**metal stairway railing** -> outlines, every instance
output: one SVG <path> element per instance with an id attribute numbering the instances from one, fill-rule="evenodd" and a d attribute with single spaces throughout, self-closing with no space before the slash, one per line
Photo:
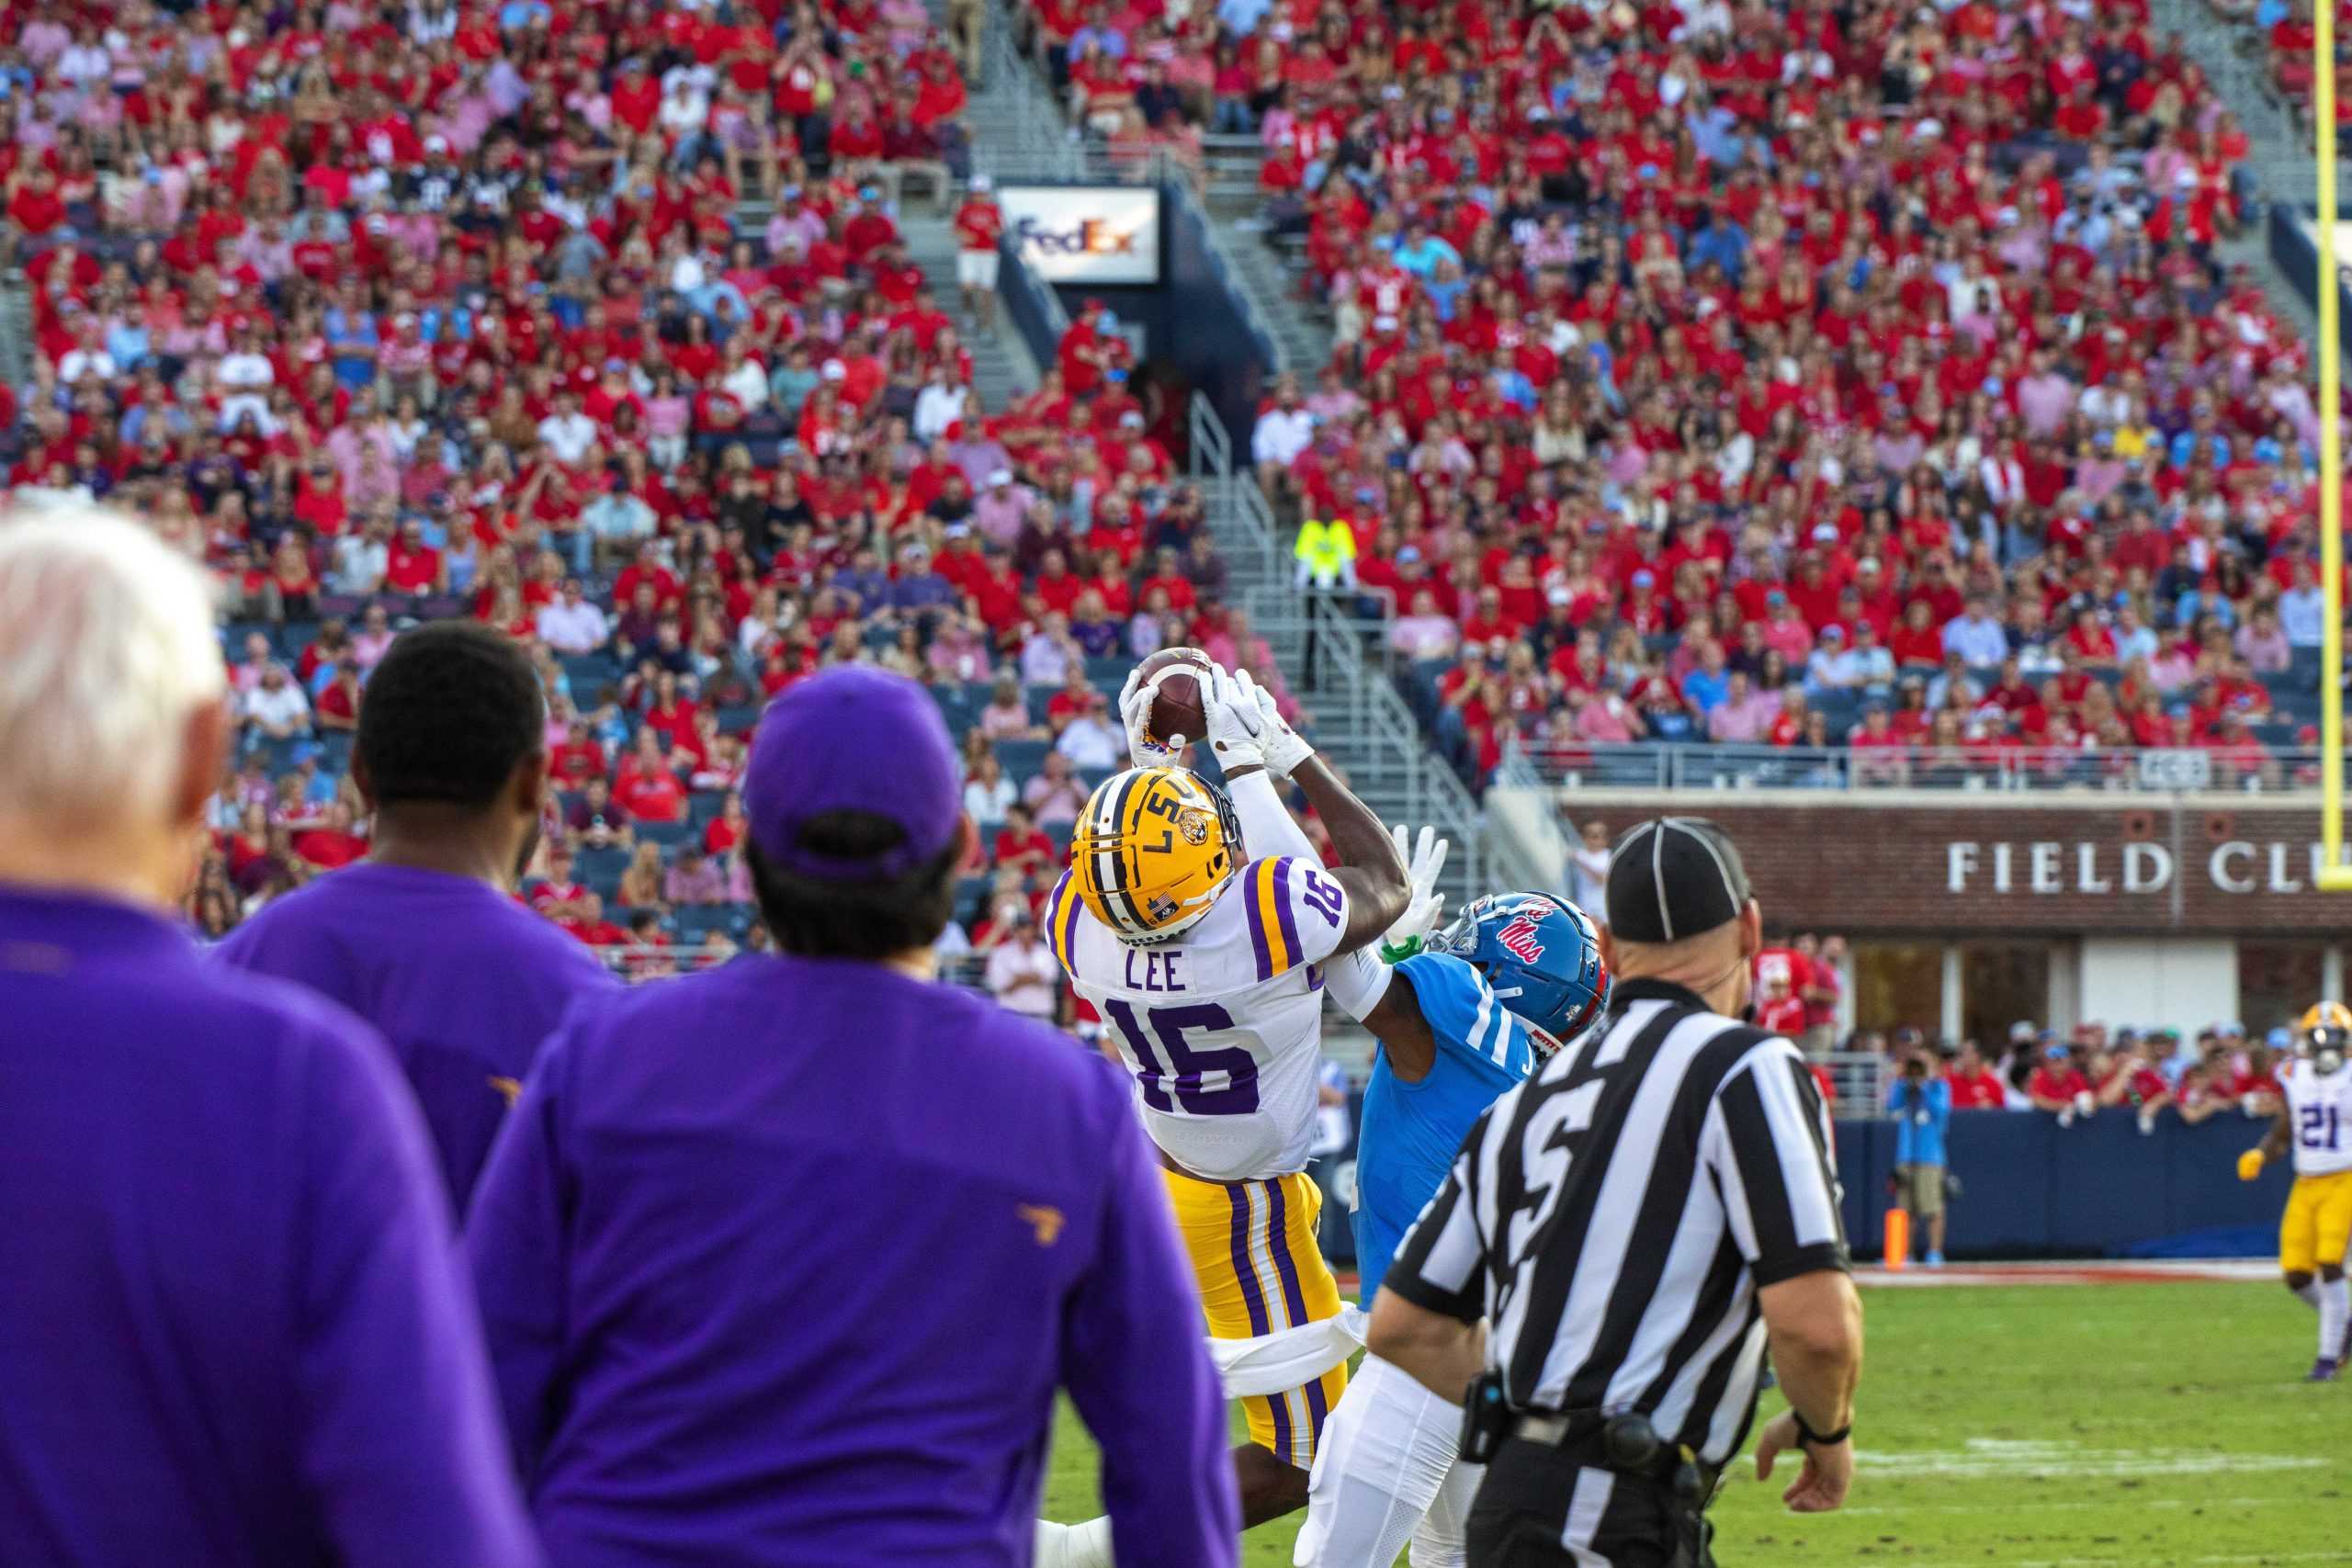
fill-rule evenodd
<path id="1" fill-rule="evenodd" d="M 1313 715 L 1315 742 L 1338 766 L 1359 794 L 1392 824 L 1435 827 L 1454 843 L 1442 885 L 1453 908 L 1488 890 L 1494 872 L 1485 814 L 1447 764 L 1431 753 L 1417 722 L 1367 642 L 1364 626 L 1329 604 L 1305 598 L 1293 584 L 1271 508 L 1248 466 L 1232 463 L 1231 437 L 1204 397 L 1196 394 L 1191 411 L 1193 477 L 1203 490 L 1210 524 L 1231 575 L 1230 598 L 1248 612 L 1252 630 L 1265 638 L 1281 667 L 1298 683 L 1300 699 Z"/>

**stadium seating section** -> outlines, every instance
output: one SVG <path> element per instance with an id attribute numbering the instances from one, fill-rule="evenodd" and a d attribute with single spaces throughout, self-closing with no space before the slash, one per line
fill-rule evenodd
<path id="1" fill-rule="evenodd" d="M 1254 443 L 1263 473 L 1298 514 L 1352 525 L 1356 578 L 1437 740 L 1477 780 L 1516 742 L 1538 759 L 1606 771 L 1610 746 L 1659 739 L 1886 748 L 1887 775 L 1916 780 L 2021 752 L 2194 744 L 2232 777 L 2263 777 L 2309 735 L 2319 618 L 2307 349 L 2214 246 L 2246 222 L 2244 134 L 2176 39 L 2154 35 L 2145 7 L 1684 6 L 1275 8 L 1234 0 L 1256 28 L 1198 113 L 1261 136 L 1269 222 L 1335 325 L 1335 364 L 1265 409 Z M 1102 54 L 1100 8 L 1074 33 L 1040 16 L 1059 57 Z"/>
<path id="2" fill-rule="evenodd" d="M 913 266 L 892 216 L 903 189 L 967 175 L 965 61 L 919 4 L 740 2 L 730 8 L 429 2 L 414 7 L 299 6 L 232 18 L 203 6 L 38 8 L 14 21 L 6 238 L 28 305 L 29 384 L 0 390 L 10 482 L 20 503 L 81 494 L 131 510 L 226 580 L 224 639 L 247 720 L 240 769 L 214 805 L 219 842 L 194 910 L 215 931 L 268 894 L 363 852 L 345 765 L 367 672 L 401 624 L 470 615 L 531 642 L 548 680 L 570 882 L 528 895 L 634 965 L 668 962 L 654 947 L 753 940 L 726 793 L 763 700 L 829 661 L 871 659 L 929 680 L 976 758 L 993 750 L 1005 781 L 975 783 L 977 814 L 1014 867 L 972 866 L 963 918 L 984 932 L 992 895 L 1042 898 L 1081 787 L 1115 759 L 1098 726 L 1062 748 L 1085 764 L 1058 783 L 1043 758 L 1140 649 L 1216 630 L 1223 573 L 1176 468 L 1182 435 L 1086 311 L 1042 389 L 983 409 L 947 279 Z M 996 838 L 1006 807 L 1039 780 L 1044 852 Z M 989 712 L 998 671 L 1014 674 L 1012 703 Z"/>
<path id="3" fill-rule="evenodd" d="M 1334 363 L 1268 401 L 1251 446 L 1286 515 L 1350 525 L 1354 590 L 1441 747 L 1478 781 L 1514 746 L 1557 762 L 1655 739 L 1869 748 L 1921 771 L 2018 751 L 2196 745 L 2249 778 L 2305 736 L 2316 702 L 2317 592 L 2305 349 L 2213 248 L 2247 220 L 2244 134 L 2144 5 L 1485 4 L 1238 1 L 1159 12 L 1046 0 L 1022 13 L 1085 134 L 1129 151 L 1241 132 L 1262 144 L 1267 229 L 1336 330 Z M 250 764 L 221 793 L 204 923 L 354 852 L 341 772 L 367 668 L 406 618 L 469 614 L 534 643 L 547 673 L 577 877 L 605 908 L 559 903 L 585 934 L 744 939 L 741 872 L 717 838 L 718 903 L 618 898 L 637 844 L 655 845 L 662 878 L 717 821 L 760 702 L 828 660 L 870 658 L 928 679 L 970 746 L 981 816 L 1045 783 L 1046 853 L 972 870 L 967 919 L 1015 890 L 1035 897 L 1069 818 L 1046 751 L 1063 750 L 1079 786 L 1113 762 L 1086 709 L 1141 649 L 1218 635 L 1224 572 L 1179 470 L 1183 420 L 1084 308 L 1035 393 L 983 409 L 952 304 L 909 258 L 892 214 L 909 183 L 964 176 L 972 6 L 951 40 L 914 0 L 701 7 L 432 1 L 411 8 L 293 7 L 228 22 L 206 7 L 35 9 L 15 36 L 6 235 L 29 305 L 32 375 L 0 407 L 17 494 L 87 493 L 132 509 L 223 574 Z M 2304 9 L 2232 10 L 2290 89 Z"/>

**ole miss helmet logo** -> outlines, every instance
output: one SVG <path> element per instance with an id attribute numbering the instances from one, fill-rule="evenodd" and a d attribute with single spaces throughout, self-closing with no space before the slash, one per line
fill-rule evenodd
<path id="1" fill-rule="evenodd" d="M 1540 961 L 1545 950 L 1544 943 L 1537 938 L 1540 929 L 1538 921 L 1522 913 L 1515 917 L 1501 929 L 1496 940 L 1504 950 L 1524 963 L 1532 964 Z"/>

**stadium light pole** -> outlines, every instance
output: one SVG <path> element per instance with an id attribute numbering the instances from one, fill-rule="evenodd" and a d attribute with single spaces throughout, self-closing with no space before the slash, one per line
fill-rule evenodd
<path id="1" fill-rule="evenodd" d="M 2316 886 L 2324 891 L 2352 891 L 2352 866 L 2344 865 L 2343 594 L 2340 281 L 2336 257 L 2337 192 L 2335 29 L 2336 0 L 2322 0 L 2314 8 L 2313 104 L 2316 120 L 2320 483 L 2319 507 L 2324 604 L 2322 722 L 2323 856 Z"/>

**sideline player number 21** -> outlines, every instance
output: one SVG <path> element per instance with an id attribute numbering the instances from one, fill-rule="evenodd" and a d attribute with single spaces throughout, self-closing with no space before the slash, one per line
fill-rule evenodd
<path id="1" fill-rule="evenodd" d="M 2240 1179 L 2255 1180 L 2267 1162 L 2291 1146 L 2296 1178 L 2280 1224 L 2280 1268 L 2287 1287 L 2319 1313 L 2318 1354 L 2306 1382 L 2334 1382 L 2352 1354 L 2352 1286 L 2345 1272 L 2348 1239 L 2352 1239 L 2352 1070 L 2347 1070 L 2347 1056 L 2352 1055 L 2352 1011 L 2337 1001 L 2322 1001 L 2310 1009 L 2297 1025 L 2297 1053 L 2278 1066 L 2285 1104 L 2261 1144 L 2240 1156 Z"/>

